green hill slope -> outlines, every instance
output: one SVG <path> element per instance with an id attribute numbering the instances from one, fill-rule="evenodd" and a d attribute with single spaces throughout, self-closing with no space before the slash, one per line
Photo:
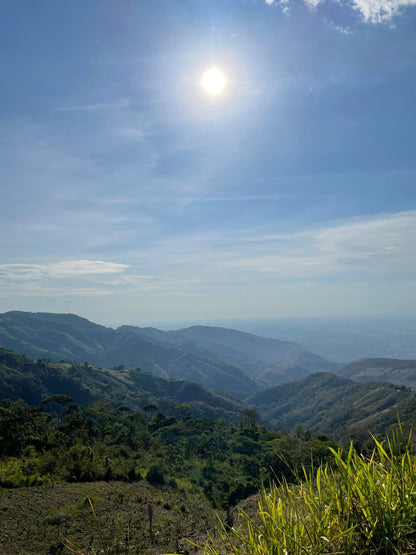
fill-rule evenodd
<path id="1" fill-rule="evenodd" d="M 248 398 L 247 402 L 255 406 L 275 424 L 291 428 L 299 425 L 316 432 L 327 434 L 339 439 L 345 438 L 352 429 L 357 427 L 371 430 L 385 428 L 397 419 L 397 413 L 401 408 L 403 402 L 414 398 L 414 394 L 405 388 L 384 382 L 357 383 L 342 377 L 329 373 L 315 373 L 300 381 L 280 385 L 258 393 Z M 416 413 L 412 417 L 416 422 Z"/>
<path id="2" fill-rule="evenodd" d="M 133 410 L 138 410 L 149 404 L 155 404 L 163 411 L 175 411 L 175 406 L 185 403 L 189 404 L 193 416 L 218 418 L 223 417 L 227 420 L 237 421 L 243 406 L 240 402 L 227 395 L 213 392 L 199 384 L 187 381 L 163 379 L 135 368 L 124 370 L 108 369 L 75 362 L 58 362 L 42 359 L 35 361 L 0 347 L 0 399 L 8 398 L 13 401 L 19 398 L 32 405 L 38 405 L 48 396 L 54 394 L 68 394 L 77 404 L 90 405 L 96 401 L 104 399 L 114 406 L 126 406 Z"/>

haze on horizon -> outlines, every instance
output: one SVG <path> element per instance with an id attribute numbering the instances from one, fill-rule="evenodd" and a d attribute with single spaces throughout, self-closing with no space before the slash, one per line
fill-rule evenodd
<path id="1" fill-rule="evenodd" d="M 11 310 L 71 312 L 103 324 L 295 317 L 413 314 L 416 307 L 416 104 L 416 0 L 354 0 L 340 4 L 334 0 L 232 0 L 175 0 L 146 3 L 127 0 L 44 2 L 1 0 L 0 9 L 2 84 L 0 91 L 0 312 Z M 221 68 L 227 85 L 212 96 L 200 84 L 209 67 Z"/>

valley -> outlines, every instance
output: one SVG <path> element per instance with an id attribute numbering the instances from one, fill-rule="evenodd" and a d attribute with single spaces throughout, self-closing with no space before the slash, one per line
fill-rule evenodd
<path id="1" fill-rule="evenodd" d="M 296 482 L 301 472 L 312 472 L 316 465 L 334 465 L 336 449 L 351 446 L 369 456 L 380 438 L 393 434 L 399 420 L 406 431 L 416 425 L 416 393 L 412 391 L 416 362 L 387 359 L 362 359 L 343 366 L 308 352 L 296 343 L 264 338 L 232 329 L 198 326 L 167 332 L 151 328 L 124 326 L 113 330 L 73 315 L 35 314 L 13 312 L 0 315 L 0 431 L 0 521 L 3 531 L 0 548 L 5 553 L 89 553 L 100 549 L 109 554 L 132 552 L 147 554 L 199 552 L 186 539 L 204 546 L 207 532 L 216 535 L 216 511 L 225 523 L 241 522 L 242 505 L 255 517 L 259 491 L 274 482 Z"/>

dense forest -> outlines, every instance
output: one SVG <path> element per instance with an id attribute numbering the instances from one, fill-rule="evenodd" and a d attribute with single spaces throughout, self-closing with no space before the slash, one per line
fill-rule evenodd
<path id="1" fill-rule="evenodd" d="M 98 402 L 92 407 L 83 407 L 69 402 L 70 398 L 64 395 L 52 395 L 44 401 L 52 407 L 52 416 L 44 412 L 41 407 L 30 406 L 21 401 L 3 401 L 0 406 L 0 486 L 7 487 L 47 484 L 58 482 L 79 482 L 108 480 L 137 481 L 144 478 L 152 483 L 168 484 L 176 488 L 179 483 L 202 492 L 215 508 L 232 506 L 274 479 L 283 477 L 290 478 L 299 466 L 327 460 L 330 456 L 328 447 L 336 445 L 325 436 L 316 436 L 300 427 L 295 434 L 279 431 L 271 431 L 256 423 L 257 412 L 253 409 L 244 409 L 237 424 L 226 424 L 224 420 L 191 418 L 189 405 L 183 404 L 178 407 L 180 418 L 166 416 L 154 405 L 146 405 L 143 411 L 130 412 L 126 407 L 112 408 L 107 402 Z"/>

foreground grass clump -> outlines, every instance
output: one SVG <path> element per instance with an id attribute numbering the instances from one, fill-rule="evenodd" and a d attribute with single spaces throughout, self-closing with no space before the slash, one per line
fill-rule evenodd
<path id="1" fill-rule="evenodd" d="M 384 443 L 375 440 L 375 447 L 371 456 L 367 458 L 357 453 L 352 445 L 347 453 L 333 450 L 335 466 L 320 466 L 315 474 L 305 472 L 303 477 L 294 486 L 286 481 L 272 487 L 270 492 L 263 491 L 256 517 L 252 518 L 245 513 L 241 513 L 242 525 L 230 529 L 222 524 L 219 542 L 211 537 L 205 548 L 204 554 L 279 555 L 340 553 L 345 554 L 395 554 L 416 553 L 416 482 L 415 461 L 410 452 L 410 439 L 406 442 L 399 441 L 401 431 Z"/>

